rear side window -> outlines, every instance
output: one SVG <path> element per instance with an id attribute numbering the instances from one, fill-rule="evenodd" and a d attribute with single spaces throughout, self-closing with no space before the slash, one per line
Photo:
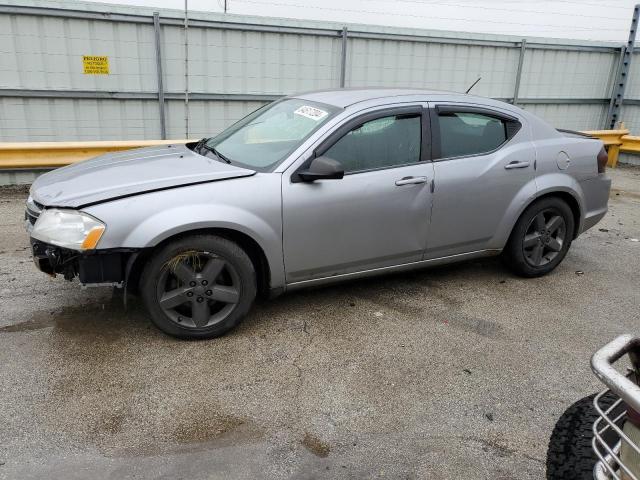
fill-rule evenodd
<path id="1" fill-rule="evenodd" d="M 346 173 L 385 168 L 420 162 L 421 134 L 421 114 L 410 114 L 382 117 L 365 123 L 350 131 L 326 151 L 325 155 L 340 162 L 343 166 Z"/>
<path id="2" fill-rule="evenodd" d="M 438 158 L 444 158 L 477 155 L 493 151 L 502 145 L 518 131 L 520 125 L 517 121 L 481 113 L 445 111 L 438 113 L 440 154 Z"/>

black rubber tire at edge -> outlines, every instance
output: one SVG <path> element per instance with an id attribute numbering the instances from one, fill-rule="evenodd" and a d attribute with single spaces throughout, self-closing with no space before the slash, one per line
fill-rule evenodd
<path id="1" fill-rule="evenodd" d="M 593 405 L 594 394 L 577 401 L 564 412 L 554 427 L 549 443 L 546 462 L 547 480 L 593 480 L 593 471 L 597 458 L 592 448 L 592 442 L 593 436 L 592 427 L 598 415 Z M 616 399 L 611 393 L 602 397 L 598 405 L 608 407 L 613 404 Z"/>

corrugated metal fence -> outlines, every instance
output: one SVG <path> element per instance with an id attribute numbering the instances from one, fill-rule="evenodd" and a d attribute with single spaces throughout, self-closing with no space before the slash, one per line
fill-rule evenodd
<path id="1" fill-rule="evenodd" d="M 489 35 L 468 35 L 440 32 L 353 25 L 282 20 L 190 12 L 188 32 L 188 81 L 185 74 L 185 31 L 182 11 L 160 10 L 154 23 L 154 9 L 118 7 L 107 12 L 104 5 L 61 2 L 15 2 L 0 5 L 0 141 L 122 140 L 163 138 L 180 138 L 210 136 L 267 101 L 298 91 L 345 86 L 408 86 L 463 91 L 481 75 L 482 80 L 474 89 L 474 93 L 515 102 L 559 127 L 583 130 L 604 128 L 613 85 L 620 62 L 620 47 L 612 44 L 526 39 Z M 640 124 L 640 63 L 633 63 L 622 117 L 633 132 Z M 109 75 L 83 74 L 83 55 L 107 56 L 109 64 Z M 185 92 L 189 91 L 187 132 Z"/>

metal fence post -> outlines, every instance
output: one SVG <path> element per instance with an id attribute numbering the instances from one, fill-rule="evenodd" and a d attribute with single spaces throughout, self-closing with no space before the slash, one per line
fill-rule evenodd
<path id="1" fill-rule="evenodd" d="M 166 127 L 165 104 L 163 80 L 162 59 L 161 34 L 160 29 L 159 12 L 154 12 L 153 16 L 154 31 L 155 39 L 156 67 L 157 79 L 158 95 L 161 139 L 166 139 Z"/>
<path id="2" fill-rule="evenodd" d="M 602 128 L 604 130 L 608 129 L 609 124 L 610 120 L 610 112 L 612 111 L 615 99 L 614 92 L 616 84 L 618 80 L 621 69 L 623 64 L 625 51 L 625 46 L 621 45 L 619 54 L 617 62 L 615 62 L 612 71 L 612 77 L 610 80 L 611 97 L 608 103 L 608 107 L 603 119 L 603 123 Z"/>
<path id="3" fill-rule="evenodd" d="M 521 79 L 523 63 L 526 50 L 526 39 L 523 38 L 520 45 L 520 50 L 515 82 L 513 97 L 512 102 L 513 105 L 517 105 L 518 101 L 520 84 L 521 83 Z"/>
<path id="4" fill-rule="evenodd" d="M 608 128 L 614 129 L 616 124 L 619 120 L 620 110 L 624 99 L 624 95 L 630 66 L 632 60 L 640 11 L 640 5 L 635 5 L 628 40 L 624 48 L 624 52 L 622 56 L 622 61 L 617 80 L 614 86 L 613 92 L 607 119 Z"/>
<path id="5" fill-rule="evenodd" d="M 346 77 L 346 71 L 347 49 L 347 41 L 348 43 L 347 34 L 347 28 L 345 25 L 342 30 L 342 34 L 341 35 L 342 39 L 341 58 L 340 83 L 340 87 L 343 88 L 345 87 Z"/>

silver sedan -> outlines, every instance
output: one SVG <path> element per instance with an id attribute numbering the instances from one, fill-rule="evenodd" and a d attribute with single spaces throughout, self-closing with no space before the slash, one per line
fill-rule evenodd
<path id="1" fill-rule="evenodd" d="M 606 214 L 610 183 L 604 172 L 608 157 L 600 141 L 577 133 L 560 131 L 531 114 L 509 104 L 475 96 L 435 91 L 388 89 L 343 89 L 294 95 L 263 106 L 217 136 L 185 145 L 161 146 L 108 154 L 42 175 L 31 187 L 25 218 L 37 267 L 45 272 L 89 285 L 116 285 L 139 291 L 153 322 L 166 333 L 183 338 L 217 337 L 237 325 L 248 312 L 257 294 L 272 296 L 297 288 L 499 254 L 516 274 L 531 277 L 547 274 L 556 268 L 577 236 L 594 225 Z"/>

